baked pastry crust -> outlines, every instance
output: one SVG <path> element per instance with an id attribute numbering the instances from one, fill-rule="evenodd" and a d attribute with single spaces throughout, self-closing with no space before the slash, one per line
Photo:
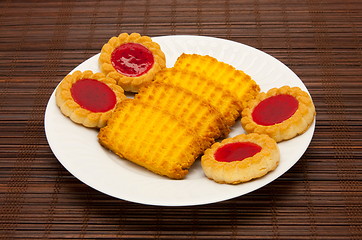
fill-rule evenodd
<path id="1" fill-rule="evenodd" d="M 139 88 L 144 84 L 152 81 L 155 74 L 166 66 L 166 60 L 165 55 L 162 51 L 159 45 L 155 42 L 153 42 L 151 38 L 147 36 L 141 36 L 140 34 L 136 33 L 129 34 L 125 33 L 121 33 L 118 37 L 112 37 L 107 43 L 103 45 L 99 59 L 99 64 L 102 72 L 108 76 L 116 80 L 118 84 L 126 91 L 134 92 L 138 92 Z M 145 73 L 141 75 L 136 77 L 132 77 L 124 75 L 116 70 L 113 66 L 111 62 L 111 55 L 114 50 L 118 47 L 126 43 L 137 43 L 142 45 L 152 52 L 154 58 L 154 62 L 152 67 Z"/>
<path id="2" fill-rule="evenodd" d="M 100 128 L 105 126 L 113 111 L 118 103 L 125 99 L 124 91 L 121 87 L 117 85 L 115 80 L 111 78 L 107 77 L 102 73 L 94 73 L 89 70 L 83 72 L 79 71 L 67 75 L 61 82 L 57 88 L 55 93 L 56 99 L 56 103 L 60 109 L 63 114 L 68 117 L 73 121 L 86 127 L 93 128 Z M 105 112 L 93 112 L 80 106 L 73 98 L 71 93 L 71 89 L 74 83 L 83 79 L 93 79 L 101 82 L 105 84 L 115 93 L 116 99 L 116 104 L 113 109 L 111 109 Z"/>
<path id="3" fill-rule="evenodd" d="M 276 168 L 279 164 L 280 156 L 279 149 L 276 142 L 273 139 L 266 135 L 262 134 L 250 133 L 252 134 L 243 134 L 230 138 L 225 139 L 221 142 L 214 143 L 211 148 L 207 149 L 201 159 L 201 165 L 206 176 L 218 183 L 236 184 L 249 181 L 256 178 L 260 178 Z M 255 154 L 254 156 L 246 158 L 240 161 L 224 162 L 217 161 L 215 158 L 215 154 L 218 149 L 230 143 L 234 143 L 236 142 L 249 142 L 257 144 L 261 147 L 261 151 Z"/>
<path id="4" fill-rule="evenodd" d="M 248 105 L 242 112 L 241 124 L 247 133 L 253 133 L 266 134 L 273 138 L 275 141 L 279 142 L 293 138 L 305 132 L 310 126 L 313 122 L 314 118 L 316 114 L 315 107 L 311 98 L 307 92 L 302 91 L 299 87 L 295 87 L 283 86 L 284 87 L 271 89 L 266 93 L 262 93 L 258 94 L 256 98 L 248 103 Z M 262 101 L 272 96 L 280 95 L 285 94 L 293 96 L 298 102 L 298 107 L 295 113 L 291 117 L 287 119 L 282 122 L 272 125 L 266 126 L 257 124 L 253 119 L 252 114 L 256 106 Z"/>

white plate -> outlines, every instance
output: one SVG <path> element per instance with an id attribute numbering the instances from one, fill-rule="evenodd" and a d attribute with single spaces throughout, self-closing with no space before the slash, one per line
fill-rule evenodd
<path id="1" fill-rule="evenodd" d="M 50 147 L 57 158 L 66 169 L 77 178 L 89 186 L 99 191 L 114 197 L 133 202 L 151 205 L 170 206 L 184 206 L 214 203 L 243 195 L 260 188 L 276 179 L 293 166 L 300 158 L 308 147 L 314 133 L 315 123 L 304 134 L 293 139 L 279 144 L 281 155 L 280 164 L 274 171 L 259 179 L 237 185 L 218 184 L 208 179 L 204 175 L 199 161 L 195 162 L 186 178 L 182 180 L 173 180 L 153 174 L 147 170 L 119 157 L 100 146 L 97 139 L 97 130 L 89 129 L 76 124 L 62 114 L 56 105 L 54 91 L 49 100 L 45 114 L 45 130 Z M 274 87 L 280 87 L 284 85 L 297 86 L 306 91 L 307 89 L 298 76 L 282 63 L 268 54 L 254 48 L 232 41 L 216 38 L 200 36 L 185 36 L 170 36 L 154 37 L 153 40 L 159 43 L 167 58 L 167 67 L 172 67 L 178 56 L 184 53 L 195 53 L 214 57 L 221 61 L 228 63 L 250 75 L 260 85 L 262 92 Z M 97 54 L 79 65 L 74 70 L 88 70 L 99 71 Z M 229 136 L 234 136 L 245 132 L 238 121 Z"/>

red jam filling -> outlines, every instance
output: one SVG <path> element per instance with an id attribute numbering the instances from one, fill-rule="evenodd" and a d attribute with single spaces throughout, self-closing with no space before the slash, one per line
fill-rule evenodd
<path id="1" fill-rule="evenodd" d="M 268 126 L 283 122 L 291 117 L 295 113 L 298 108 L 298 100 L 294 97 L 290 95 L 284 94 L 274 96 L 270 97 L 260 102 L 254 109 L 252 115 L 254 122 L 260 125 Z"/>
<path id="2" fill-rule="evenodd" d="M 71 94 L 75 102 L 76 102 L 83 108 L 88 110 L 92 112 L 105 112 L 113 109 L 116 103 L 116 96 L 113 90 L 105 84 L 101 82 L 94 79 L 81 79 L 73 84 L 71 88 Z"/>
<path id="3" fill-rule="evenodd" d="M 121 45 L 114 50 L 111 55 L 111 61 L 114 68 L 120 73 L 127 76 L 132 77 L 137 77 L 142 75 L 149 71 L 152 67 L 154 63 L 154 58 L 152 52 L 142 45 L 137 43 L 126 43 Z"/>
<path id="4" fill-rule="evenodd" d="M 227 162 L 240 161 L 246 158 L 251 157 L 260 152 L 262 148 L 258 145 L 254 143 L 248 142 L 237 142 L 233 143 L 230 143 L 223 146 L 218 149 L 217 150 L 214 155 L 215 160 L 219 161 L 220 162 Z"/>

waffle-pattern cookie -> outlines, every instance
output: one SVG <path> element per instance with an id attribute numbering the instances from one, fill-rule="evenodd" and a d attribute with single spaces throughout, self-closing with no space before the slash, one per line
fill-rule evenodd
<path id="1" fill-rule="evenodd" d="M 267 135 L 253 133 L 251 134 L 242 134 L 234 137 L 225 139 L 221 142 L 214 143 L 205 153 L 201 158 L 201 164 L 204 172 L 207 177 L 219 183 L 237 184 L 242 182 L 246 182 L 256 178 L 260 178 L 277 167 L 279 163 L 280 157 L 279 149 L 276 142 Z"/>
<path id="2" fill-rule="evenodd" d="M 271 89 L 266 93 L 261 93 L 253 100 L 249 102 L 247 107 L 243 110 L 242 115 L 241 123 L 246 132 L 250 133 L 253 132 L 268 135 L 279 142 L 293 138 L 305 132 L 313 122 L 316 114 L 315 107 L 311 98 L 308 93 L 303 91 L 298 87 L 282 86 L 284 87 Z"/>
<path id="3" fill-rule="evenodd" d="M 260 88 L 252 78 L 241 70 L 237 70 L 232 66 L 207 55 L 204 56 L 196 54 L 182 54 L 177 60 L 173 68 L 180 69 L 195 72 L 212 81 L 224 89 L 230 92 L 231 95 L 237 100 L 240 105 L 244 108 L 246 104 L 249 100 L 254 98 L 260 91 Z"/>
<path id="4" fill-rule="evenodd" d="M 104 73 L 108 76 L 114 78 L 125 91 L 138 92 L 139 88 L 145 83 L 151 82 L 155 74 L 160 70 L 166 66 L 166 58 L 159 45 L 147 36 L 142 36 L 137 33 L 128 34 L 126 33 L 122 33 L 117 37 L 113 37 L 102 47 L 99 62 L 101 70 Z"/>
<path id="5" fill-rule="evenodd" d="M 100 128 L 105 126 L 113 111 L 118 103 L 126 98 L 123 89 L 117 85 L 115 80 L 106 76 L 102 73 L 94 73 L 89 70 L 84 72 L 78 71 L 67 75 L 58 86 L 55 94 L 56 98 L 56 102 L 62 113 L 76 123 L 78 123 L 86 127 L 96 128 Z"/>
<path id="6" fill-rule="evenodd" d="M 106 126 L 100 130 L 98 137 L 101 144 L 121 157 L 125 158 L 158 174 L 167 176 L 173 179 L 182 179 L 188 172 L 188 170 L 198 156 L 208 147 L 212 144 L 213 139 L 199 136 L 196 132 L 180 119 L 164 110 L 138 100 L 128 99 L 121 102 Z"/>
<path id="7" fill-rule="evenodd" d="M 231 66 L 213 61 L 208 64 L 211 70 L 221 67 L 225 72 L 226 80 L 232 82 L 232 87 L 228 88 L 219 75 L 217 80 L 214 80 L 212 75 L 206 74 L 203 68 L 198 74 L 197 69 L 203 63 L 202 58 L 205 62 L 210 58 L 201 56 L 194 63 L 190 62 L 190 71 L 182 68 L 181 63 L 179 67 L 165 68 L 156 73 L 152 82 L 143 85 L 135 96 L 135 99 L 123 101 L 119 106 L 106 127 L 100 130 L 99 139 L 102 145 L 119 155 L 158 174 L 167 176 L 174 179 L 184 178 L 193 162 L 218 138 L 227 136 L 231 127 L 239 116 L 245 101 L 254 96 L 255 92 L 259 91 L 259 87 L 245 74 L 240 73 Z"/>
<path id="8" fill-rule="evenodd" d="M 226 124 L 231 127 L 234 124 L 236 119 L 240 116 L 239 112 L 241 109 L 237 102 L 228 91 L 223 89 L 218 85 L 207 78 L 201 76 L 196 73 L 184 70 L 180 70 L 172 68 L 168 68 L 161 71 L 156 75 L 154 81 L 157 82 L 162 82 L 175 85 L 186 89 L 190 91 L 199 96 L 208 102 L 222 114 Z"/>
<path id="9" fill-rule="evenodd" d="M 167 110 L 175 116 L 181 119 L 202 136 L 205 136 L 217 139 L 218 138 L 227 136 L 230 130 L 223 121 L 222 116 L 215 108 L 202 98 L 183 88 L 173 85 L 160 82 L 155 82 L 140 89 L 139 94 L 136 94 L 135 99 Z"/>

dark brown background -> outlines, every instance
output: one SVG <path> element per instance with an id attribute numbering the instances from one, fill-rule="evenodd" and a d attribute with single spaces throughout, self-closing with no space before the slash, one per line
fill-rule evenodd
<path id="1" fill-rule="evenodd" d="M 19 1 L 1 0 L 0 5 L 0 225 L 0 239 L 49 239 L 73 238 L 96 239 L 317 239 L 362 239 L 361 202 L 362 163 L 361 158 L 361 68 L 362 2 L 358 0 L 328 0 L 324 1 L 304 0 L 224 0 L 191 1 L 181 0 L 95 1 Z M 308 150 L 296 165 L 276 181 L 252 193 L 230 200 L 209 205 L 189 207 L 165 207 L 147 206 L 116 199 L 100 193 L 83 184 L 64 169 L 52 153 L 46 141 L 43 124 L 45 106 L 54 88 L 69 71 L 89 57 L 99 52 L 102 45 L 111 37 L 122 32 L 137 32 L 151 36 L 178 34 L 205 35 L 229 39 L 258 48 L 279 59 L 291 68 L 303 81 L 313 97 L 318 114 L 315 135 Z"/>

